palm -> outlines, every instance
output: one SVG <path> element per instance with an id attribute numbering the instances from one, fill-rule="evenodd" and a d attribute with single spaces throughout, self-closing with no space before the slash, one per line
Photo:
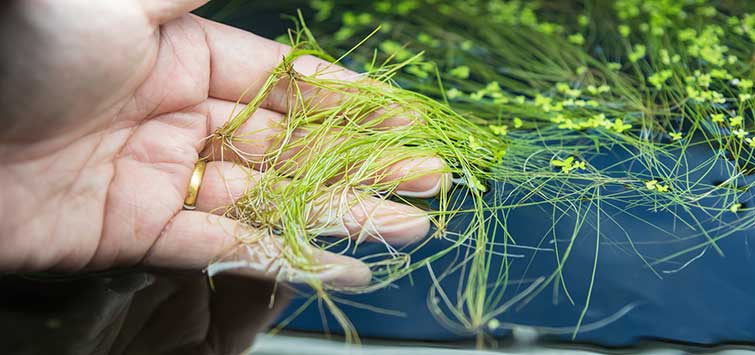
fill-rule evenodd
<path id="1" fill-rule="evenodd" d="M 23 216 L 19 216 L 14 236 L 41 239 L 27 245 L 43 245 L 50 251 L 42 258 L 22 262 L 22 269 L 42 269 L 53 266 L 65 269 L 78 269 L 90 266 L 97 268 L 135 263 L 144 258 L 170 220 L 180 212 L 188 179 L 198 155 L 198 143 L 207 133 L 207 104 L 209 77 L 209 53 L 202 29 L 195 20 L 187 16 L 160 27 L 153 25 L 130 2 L 119 12 L 128 14 L 126 18 L 113 12 L 113 19 L 101 19 L 104 24 L 120 23 L 123 28 L 110 29 L 113 33 L 126 34 L 117 41 L 97 37 L 77 43 L 82 53 L 113 53 L 112 60 L 89 85 L 96 88 L 87 99 L 93 102 L 105 102 L 109 105 L 61 118 L 54 129 L 70 128 L 65 142 L 55 142 L 63 148 L 43 151 L 32 160 L 15 163 L 17 169 L 37 167 L 42 161 L 52 165 L 47 174 L 38 176 L 32 181 L 16 181 L 30 187 L 51 187 L 31 209 L 39 223 L 28 224 Z M 97 64 L 84 57 L 74 59 L 75 77 L 88 77 L 86 70 Z M 54 201 L 59 205 L 49 210 L 44 206 Z M 98 11 L 93 8 L 78 7 L 80 11 Z M 76 25 L 65 21 L 58 26 L 64 27 Z M 48 177 L 54 177 L 56 181 L 46 181 Z M 103 30 L 98 36 L 108 36 Z M 80 125 L 86 120 L 92 125 Z"/>
<path id="2" fill-rule="evenodd" d="M 76 18 L 94 17 L 103 29 L 82 29 L 72 20 L 60 19 L 51 35 L 62 33 L 68 38 L 76 38 L 77 56 L 69 61 L 67 76 L 86 80 L 85 87 L 69 95 L 56 93 L 57 104 L 71 109 L 40 126 L 26 127 L 20 122 L 18 131 L 35 137 L 35 143 L 2 149 L 13 152 L 14 159 L 4 163 L 0 182 L 9 187 L 3 201 L 25 201 L 12 208 L 0 204 L 5 219 L 0 228 L 0 269 L 26 270 L 103 268 L 144 262 L 149 265 L 191 268 L 201 267 L 232 243 L 237 226 L 234 222 L 207 212 L 232 201 L 247 185 L 233 181 L 246 179 L 249 173 L 222 161 L 210 162 L 202 187 L 197 211 L 182 211 L 186 187 L 195 163 L 205 147 L 203 139 L 224 121 L 243 92 L 267 74 L 286 49 L 270 41 L 189 15 L 176 18 L 169 13 L 185 9 L 144 9 L 134 2 L 120 3 L 116 12 L 108 2 L 95 6 L 48 6 L 57 11 L 79 11 Z M 273 101 L 253 117 L 258 125 L 281 119 L 285 108 Z M 433 194 L 438 179 L 430 178 L 425 181 L 409 182 L 406 190 Z M 415 224 L 397 233 L 410 238 L 425 234 L 427 221 L 420 218 Z M 311 58 L 301 58 L 301 71 L 310 72 L 321 63 Z M 397 217 L 411 211 L 407 206 L 379 206 L 395 209 Z M 251 144 L 247 149 L 266 149 L 262 136 L 259 144 Z M 184 0 L 164 3 L 188 3 L 181 6 L 191 8 L 196 1 Z M 67 81 L 49 83 L 54 87 L 66 87 Z M 346 258 L 332 256 L 333 261 L 349 262 Z M 424 168 L 437 169 L 437 162 L 432 162 Z M 64 57 L 65 52 L 44 54 Z M 98 6 L 110 8 L 105 13 Z"/>

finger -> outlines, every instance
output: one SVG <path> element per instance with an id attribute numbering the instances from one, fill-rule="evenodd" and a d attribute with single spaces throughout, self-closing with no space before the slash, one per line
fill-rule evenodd
<path id="1" fill-rule="evenodd" d="M 385 243 L 405 244 L 414 242 L 426 236 L 430 228 L 430 219 L 424 212 L 412 206 L 362 194 L 344 191 L 334 191 L 320 197 L 311 204 L 310 214 L 317 217 L 313 232 L 318 235 L 349 236 L 357 240 L 357 243 L 364 241 L 379 241 Z"/>
<path id="2" fill-rule="evenodd" d="M 236 102 L 240 97 L 245 103 L 258 92 L 267 78 L 289 52 L 290 47 L 245 31 L 204 19 L 198 18 L 199 22 L 205 30 L 207 41 L 213 61 L 209 95 L 213 97 Z M 347 80 L 353 80 L 360 78 L 358 74 L 311 56 L 304 56 L 297 59 L 294 64 L 294 69 L 304 75 L 312 75 L 319 73 L 327 78 Z M 267 107 L 281 112 L 287 111 L 286 107 L 281 107 L 279 100 L 273 98 L 267 103 Z M 272 96 L 285 96 L 285 86 L 282 94 L 278 89 Z"/>
<path id="3" fill-rule="evenodd" d="M 313 248 L 307 250 L 313 262 L 319 266 L 313 271 L 303 271 L 295 267 L 289 262 L 294 256 L 276 237 L 233 220 L 224 217 L 197 211 L 181 211 L 172 220 L 150 250 L 144 260 L 144 265 L 158 267 L 196 269 L 203 268 L 218 260 L 232 263 L 234 269 L 239 268 L 238 272 L 275 278 L 282 281 L 293 282 L 303 282 L 316 278 L 331 285 L 345 287 L 367 285 L 371 278 L 371 272 L 365 264 L 352 258 Z"/>
<path id="4" fill-rule="evenodd" d="M 211 161 L 207 165 L 196 201 L 196 210 L 206 212 L 217 214 L 223 214 L 227 212 L 228 208 L 240 198 L 247 194 L 262 177 L 262 173 L 230 162 Z"/>
<path id="5" fill-rule="evenodd" d="M 274 152 L 279 148 L 285 131 L 285 115 L 269 110 L 259 109 L 239 128 L 237 135 L 241 138 L 234 143 L 235 151 L 230 150 L 217 140 L 212 142 L 205 150 L 205 155 L 214 160 L 233 161 L 245 164 L 249 163 L 254 169 L 261 170 L 267 169 L 269 164 L 265 163 L 269 153 Z M 386 169 L 378 172 L 378 178 L 366 180 L 363 184 L 388 183 L 395 181 L 401 181 L 396 188 L 396 192 L 404 196 L 422 198 L 431 197 L 437 195 L 444 185 L 450 184 L 450 177 L 447 172 L 447 166 L 442 159 L 435 157 L 420 157 L 405 159 L 389 165 Z M 210 125 L 210 132 L 214 132 L 240 109 L 235 103 L 222 100 L 209 99 L 208 104 L 208 110 Z M 283 163 L 288 159 L 295 157 L 302 159 L 303 155 L 297 154 L 302 150 L 312 146 L 308 144 L 300 144 L 294 140 L 288 145 L 295 147 L 283 152 L 278 163 Z M 325 141 L 338 145 L 342 140 L 335 131 L 331 140 L 326 137 Z M 292 134 L 299 139 L 304 139 L 305 133 L 300 130 Z M 296 162 L 300 164 L 305 164 L 304 160 Z"/>
<path id="6" fill-rule="evenodd" d="M 391 243 L 407 243 L 415 241 L 427 235 L 430 225 L 429 217 L 422 211 L 411 206 L 370 196 L 358 196 L 353 193 L 337 193 L 323 196 L 309 206 L 310 216 L 313 223 L 310 227 L 313 233 L 320 235 L 354 237 L 360 240 L 374 241 L 378 240 Z M 207 167 L 197 200 L 197 210 L 222 214 L 240 198 L 250 191 L 262 177 L 262 173 L 227 162 L 210 162 Z"/>
<path id="7" fill-rule="evenodd" d="M 202 154 L 214 160 L 234 161 L 250 165 L 256 169 L 263 170 L 263 165 L 269 153 L 275 151 L 280 145 L 282 137 L 286 130 L 285 123 L 285 118 L 283 114 L 269 110 L 259 108 L 251 116 L 234 134 L 234 147 L 238 150 L 230 150 L 220 141 L 216 139 L 211 141 Z M 207 99 L 207 109 L 209 120 L 208 134 L 215 132 L 243 108 L 234 103 L 222 100 Z"/>
<path id="8" fill-rule="evenodd" d="M 290 50 L 289 46 L 261 37 L 245 31 L 204 19 L 198 18 L 206 33 L 207 42 L 210 49 L 213 64 L 211 70 L 209 96 L 234 102 L 239 101 L 243 103 L 249 102 L 260 90 L 265 81 Z M 370 80 L 364 76 L 312 56 L 303 56 L 296 59 L 293 64 L 294 70 L 302 75 L 342 81 Z M 298 86 L 303 98 L 319 108 L 336 107 L 343 99 L 342 95 L 322 90 L 300 82 Z M 263 108 L 283 113 L 288 112 L 291 93 L 290 81 L 283 78 L 262 104 Z M 383 118 L 376 126 L 385 127 L 410 124 L 414 121 L 410 116 L 401 114 Z M 373 117 L 379 115 L 379 111 L 369 116 Z M 374 85 L 384 85 L 376 81 Z"/>
<path id="9" fill-rule="evenodd" d="M 402 196 L 418 198 L 429 198 L 437 195 L 442 191 L 448 190 L 452 181 L 452 177 L 445 162 L 441 159 L 436 157 L 426 157 L 422 158 L 414 158 L 401 160 L 391 165 L 378 173 L 377 177 L 363 183 L 368 184 L 401 181 L 397 186 L 395 193 Z"/>
<path id="10" fill-rule="evenodd" d="M 210 0 L 141 0 L 140 3 L 146 15 L 151 22 L 158 24 L 162 24 L 186 14 L 208 2 Z"/>

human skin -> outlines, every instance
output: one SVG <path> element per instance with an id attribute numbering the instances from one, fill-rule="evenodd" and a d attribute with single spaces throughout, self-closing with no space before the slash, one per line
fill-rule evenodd
<path id="1" fill-rule="evenodd" d="M 263 174 L 212 156 L 205 138 L 225 122 L 244 92 L 254 93 L 289 49 L 284 45 L 187 13 L 203 4 L 204 0 L 72 1 L 38 0 L 3 2 L 0 9 L 0 108 L 0 272 L 79 271 L 138 265 L 182 269 L 201 269 L 233 245 L 240 234 L 262 232 L 211 212 L 230 203 L 247 188 L 250 175 Z M 428 217 L 413 207 L 375 198 L 357 206 L 339 222 L 346 226 L 345 238 L 368 226 L 371 234 L 384 236 L 387 241 L 403 242 L 423 237 L 429 229 Z M 444 182 L 442 161 L 434 158 L 404 160 L 389 168 L 388 179 L 399 179 L 408 174 L 425 176 L 400 183 L 399 190 L 423 198 L 436 194 Z M 284 120 L 286 88 L 280 84 L 242 130 L 254 131 L 259 141 L 240 147 L 253 154 L 271 149 L 270 137 Z M 345 256 L 313 250 L 313 257 L 323 263 L 344 266 L 318 276 L 335 285 L 358 285 L 370 281 L 370 271 L 363 263 Z M 208 154 L 210 158 L 195 211 L 182 210 L 188 182 L 197 159 Z M 269 268 L 277 258 L 258 248 L 245 255 L 262 274 L 286 272 L 286 265 Z M 309 56 L 296 60 L 294 68 L 307 76 L 328 64 Z M 355 74 L 343 69 L 327 73 L 342 78 L 357 78 Z M 274 236 L 266 236 L 258 243 L 279 246 Z M 329 97 L 325 102 L 337 103 L 337 98 Z M 398 117 L 392 124 L 406 124 Z"/>

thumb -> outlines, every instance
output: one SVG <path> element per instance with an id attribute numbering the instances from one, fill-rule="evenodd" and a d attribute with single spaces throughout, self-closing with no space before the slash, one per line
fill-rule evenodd
<path id="1" fill-rule="evenodd" d="M 159 25 L 165 23 L 181 16 L 207 3 L 210 0 L 139 0 L 146 14 L 150 21 Z"/>

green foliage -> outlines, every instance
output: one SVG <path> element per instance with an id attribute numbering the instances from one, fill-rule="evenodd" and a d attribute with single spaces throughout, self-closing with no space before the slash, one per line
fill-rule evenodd
<path id="1" fill-rule="evenodd" d="M 408 261 L 416 249 L 394 253 L 373 266 L 382 268 L 373 286 L 355 293 L 382 287 L 452 251 L 460 252 L 462 264 L 432 275 L 435 281 L 428 304 L 439 320 L 453 330 L 482 334 L 501 325 L 495 317 L 553 284 L 574 301 L 561 275 L 583 225 L 596 231 L 596 261 L 574 335 L 587 311 L 597 263 L 598 245 L 607 238 L 600 227 L 603 206 L 626 205 L 668 215 L 699 233 L 700 245 L 649 261 L 627 235 L 631 248 L 653 273 L 660 264 L 708 246 L 720 252 L 715 242 L 754 222 L 752 209 L 739 202 L 739 194 L 752 185 L 723 184 L 712 186 L 694 176 L 719 168 L 727 155 L 725 176 L 730 183 L 753 171 L 753 93 L 755 33 L 755 6 L 737 2 L 693 0 L 541 1 L 468 0 L 455 2 L 427 0 L 378 1 L 366 10 L 364 3 L 338 6 L 323 0 L 312 2 L 320 22 L 312 29 L 328 52 L 345 51 L 383 25 L 370 41 L 348 53 L 348 64 L 355 69 L 369 68 L 365 76 L 384 84 L 332 81 L 296 76 L 295 82 L 345 94 L 346 100 L 339 108 L 319 109 L 293 96 L 298 106 L 289 119 L 287 134 L 317 118 L 324 126 L 307 132 L 307 141 L 320 142 L 326 131 L 336 126 L 343 111 L 369 116 L 381 108 L 396 107 L 385 115 L 414 112 L 421 123 L 406 130 L 369 135 L 375 128 L 350 122 L 339 134 L 352 144 L 338 147 L 318 142 L 313 153 L 323 158 L 305 166 L 287 166 L 276 179 L 294 175 L 302 181 L 280 189 L 274 180 L 251 192 L 232 209 L 234 218 L 283 232 L 284 241 L 296 252 L 304 245 L 319 245 L 316 230 L 308 230 L 303 206 L 337 190 L 350 189 L 366 196 L 395 189 L 395 185 L 359 185 L 354 182 L 374 179 L 389 161 L 371 160 L 378 151 L 402 151 L 392 159 L 414 156 L 441 156 L 458 177 L 455 187 L 469 190 L 473 209 L 460 211 L 445 196 L 433 215 L 437 237 L 452 241 L 451 246 L 431 258 Z M 516 246 L 518 236 L 508 235 L 506 212 L 526 205 L 553 209 L 555 226 L 560 215 L 572 215 L 577 222 L 565 245 L 557 245 L 557 269 L 516 296 L 511 293 L 508 256 L 492 253 L 493 245 Z M 523 198 L 514 201 L 495 198 L 493 205 L 485 202 L 486 179 L 513 187 Z M 475 220 L 461 235 L 443 235 L 446 222 L 458 213 L 473 213 Z M 734 212 L 741 223 L 712 231 L 701 229 L 700 213 L 714 220 Z M 630 153 L 631 157 L 605 167 L 590 164 L 608 149 Z M 340 184 L 328 185 L 336 173 L 358 162 L 370 162 L 357 174 Z M 325 52 L 305 38 L 297 39 L 291 56 Z M 276 206 L 269 201 L 302 196 L 289 210 L 256 211 L 261 206 Z M 702 147 L 711 153 L 708 159 L 693 166 L 685 159 L 688 152 Z M 456 272 L 464 281 L 456 291 L 441 288 L 442 280 Z M 283 64 L 269 80 L 269 86 L 291 77 Z M 312 261 L 294 253 L 290 259 L 303 269 L 314 267 Z M 235 139 L 232 127 L 217 135 L 231 148 Z M 495 227 L 504 230 L 503 240 L 496 240 L 487 233 Z M 257 106 L 254 100 L 236 121 L 244 121 Z M 618 168 L 630 164 L 642 167 L 638 170 Z M 490 267 L 498 257 L 501 269 Z"/>

